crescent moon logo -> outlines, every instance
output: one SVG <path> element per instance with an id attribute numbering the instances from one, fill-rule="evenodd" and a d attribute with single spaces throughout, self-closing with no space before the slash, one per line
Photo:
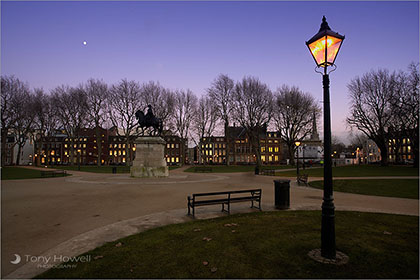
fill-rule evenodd
<path id="1" fill-rule="evenodd" d="M 16 258 L 14 261 L 9 261 L 13 264 L 17 264 L 21 262 L 21 258 L 18 254 L 14 254 Z"/>

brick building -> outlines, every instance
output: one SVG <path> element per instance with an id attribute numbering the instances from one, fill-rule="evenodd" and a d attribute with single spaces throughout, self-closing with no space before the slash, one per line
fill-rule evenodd
<path id="1" fill-rule="evenodd" d="M 223 136 L 203 137 L 200 142 L 200 157 L 199 162 L 202 164 L 226 164 L 228 160 L 230 164 L 256 164 L 256 156 L 253 151 L 246 132 L 246 128 L 233 126 L 234 127 L 227 127 L 225 133 L 229 137 Z M 265 128 L 260 131 L 261 158 L 262 164 L 280 164 L 282 157 L 283 145 L 278 132 L 268 132 Z"/>

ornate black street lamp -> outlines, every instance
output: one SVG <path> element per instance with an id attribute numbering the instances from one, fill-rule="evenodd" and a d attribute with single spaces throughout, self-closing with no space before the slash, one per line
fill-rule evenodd
<path id="1" fill-rule="evenodd" d="M 325 258 L 332 259 L 336 259 L 334 209 L 333 196 L 332 167 L 331 152 L 331 120 L 330 113 L 329 78 L 328 67 L 333 67 L 333 72 L 336 67 L 334 63 L 343 41 L 345 37 L 331 30 L 324 15 L 319 32 L 308 41 L 306 43 L 317 65 L 318 69 L 324 67 L 323 76 L 323 87 L 324 127 L 324 188 L 322 210 L 321 247 L 321 256 Z"/>

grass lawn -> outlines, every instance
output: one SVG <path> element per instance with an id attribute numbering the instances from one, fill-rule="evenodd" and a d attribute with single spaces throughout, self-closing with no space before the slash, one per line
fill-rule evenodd
<path id="1" fill-rule="evenodd" d="M 404 166 L 389 166 L 385 167 L 374 165 L 350 165 L 346 166 L 332 167 L 333 176 L 338 177 L 354 177 L 377 176 L 419 176 L 419 170 L 412 167 Z M 300 174 L 307 174 L 311 177 L 323 177 L 323 168 L 315 168 L 313 169 L 305 169 L 307 170 L 300 169 Z M 286 177 L 296 176 L 296 171 L 286 171 L 284 172 L 277 172 L 275 176 L 288 176 Z"/>
<path id="2" fill-rule="evenodd" d="M 320 211 L 276 211 L 234 215 L 208 220 L 199 220 L 183 224 L 173 225 L 153 229 L 106 244 L 85 254 L 91 256 L 91 262 L 77 263 L 76 268 L 54 268 L 38 276 L 38 278 L 215 278 L 383 278 L 419 278 L 419 217 L 410 216 L 352 212 L 336 212 L 336 249 L 349 255 L 349 264 L 338 266 L 318 263 L 307 256 L 309 251 L 320 247 L 320 235 L 321 215 Z M 224 226 L 231 223 L 238 224 L 230 227 Z M 208 242 L 204 237 L 211 238 Z"/>
<path id="3" fill-rule="evenodd" d="M 255 170 L 255 165 L 229 165 L 231 166 L 223 165 L 196 165 L 198 166 L 193 166 L 183 171 L 186 172 L 195 172 L 195 168 L 198 167 L 211 167 L 213 173 L 224 173 L 245 172 L 254 172 Z M 266 169 L 282 169 L 293 168 L 292 166 L 284 165 L 280 165 L 276 166 L 264 166 L 261 168 Z"/>
<path id="4" fill-rule="evenodd" d="M 419 199 L 419 179 L 393 179 L 389 180 L 383 179 L 367 179 L 365 180 L 334 180 L 333 185 L 334 191 L 353 193 L 360 194 L 393 197 L 404 198 Z M 309 183 L 310 186 L 315 188 L 322 189 L 323 187 L 323 181 L 314 181 Z"/>
<path id="5" fill-rule="evenodd" d="M 83 165 L 81 166 L 80 167 L 80 171 L 86 172 L 101 173 L 112 173 L 112 168 L 113 166 L 101 166 L 99 167 L 95 165 Z M 79 166 L 76 165 L 72 166 L 49 166 L 49 168 L 61 169 L 78 171 L 78 167 Z M 130 173 L 130 166 L 114 166 L 116 167 L 117 167 L 117 173 Z M 172 170 L 178 168 L 178 166 L 169 166 L 169 170 Z"/>
<path id="6" fill-rule="evenodd" d="M 25 168 L 19 167 L 2 167 L 1 170 L 1 180 L 7 180 L 22 179 L 43 178 L 55 178 L 53 177 L 42 177 L 41 175 L 41 171 L 39 170 Z M 69 177 L 69 174 L 65 175 Z M 61 176 L 63 175 L 59 175 L 57 177 Z"/>

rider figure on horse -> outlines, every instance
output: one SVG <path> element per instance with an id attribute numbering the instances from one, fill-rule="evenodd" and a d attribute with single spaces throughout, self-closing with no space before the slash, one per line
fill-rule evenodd
<path id="1" fill-rule="evenodd" d="M 147 112 L 145 116 L 145 122 L 148 124 L 150 124 L 153 119 L 154 115 L 153 116 L 152 106 L 150 104 L 146 107 L 148 107 Z"/>

